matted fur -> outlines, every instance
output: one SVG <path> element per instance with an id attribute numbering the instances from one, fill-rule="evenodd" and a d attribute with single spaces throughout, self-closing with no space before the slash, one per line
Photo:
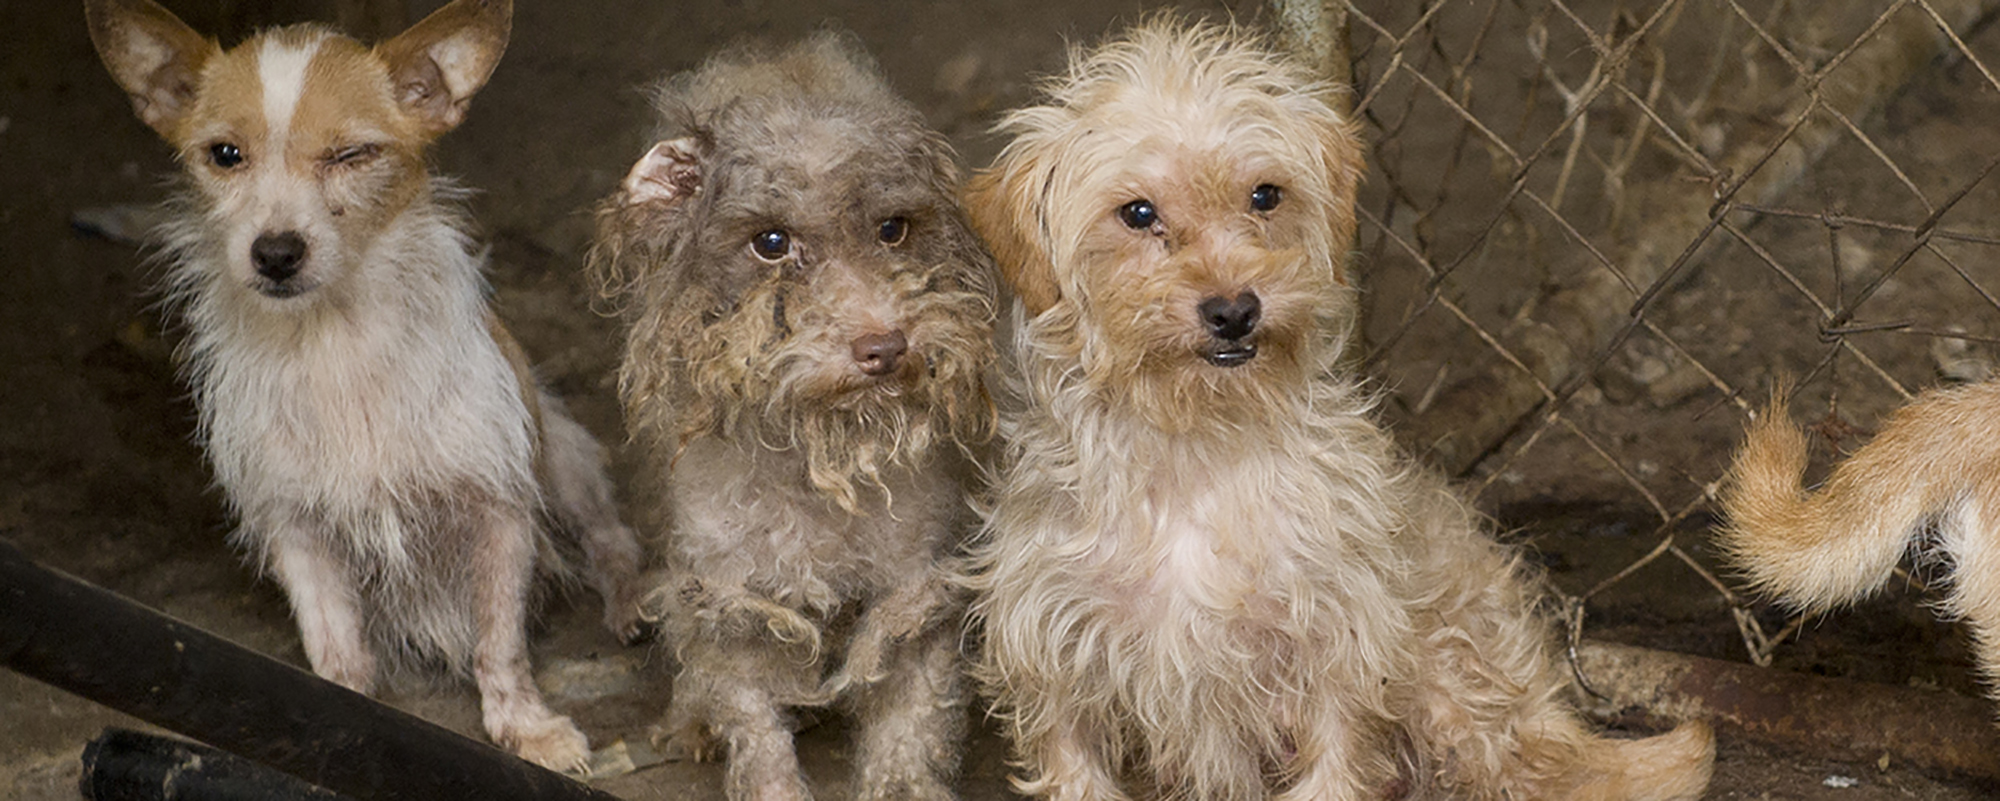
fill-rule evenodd
<path id="1" fill-rule="evenodd" d="M 453 126 L 505 47 L 510 5 L 455 1 L 403 35 L 373 50 L 318 25 L 269 30 L 226 52 L 150 1 L 98 0 L 86 5 L 101 54 L 146 121 L 179 150 L 184 183 L 163 229 L 166 297 L 188 325 L 183 364 L 199 413 L 199 433 L 240 526 L 232 539 L 287 591 L 315 672 L 363 693 L 378 684 L 378 653 L 399 665 L 440 664 L 472 675 L 480 687 L 485 728 L 496 742 L 550 768 L 577 769 L 588 759 L 588 743 L 570 720 L 547 708 L 529 674 L 525 628 L 537 561 L 560 572 L 544 523 L 576 537 L 614 632 L 629 638 L 638 631 L 638 547 L 632 532 L 619 521 L 598 444 L 533 380 L 519 347 L 491 312 L 484 271 L 451 185 L 426 173 L 421 154 L 432 138 Z M 273 279 L 261 271 L 253 243 L 282 231 L 302 242 L 297 274 Z M 214 161 L 218 142 L 239 148 L 240 163 Z"/>
<path id="2" fill-rule="evenodd" d="M 1721 499 L 1728 523 L 1717 531 L 1726 559 L 1740 569 L 1757 589 L 1806 612 L 1822 612 L 1863 599 L 1883 587 L 1904 555 L 1921 548 L 1920 558 L 1942 561 L 1949 568 L 1948 589 L 1941 612 L 1965 620 L 1973 632 L 1978 665 L 1989 684 L 1988 695 L 2000 701 L 2000 696 L 2000 591 L 2000 415 L 2000 380 L 1927 392 L 1896 412 L 1874 438 L 1839 464 L 1821 488 L 1807 493 L 1799 486 L 1808 464 L 1807 436 L 1786 414 L 1787 385 L 1781 384 L 1751 427 L 1732 465 Z"/>
<path id="3" fill-rule="evenodd" d="M 986 638 L 977 671 L 1014 739 L 1021 791 L 1058 799 L 1373 799 L 1400 792 L 1469 798 L 1678 799 L 1697 797 L 1708 780 L 1713 741 L 1699 722 L 1657 739 L 1627 742 L 1592 737 L 1560 699 L 1567 680 L 1549 655 L 1547 626 L 1534 614 L 1535 584 L 1441 480 L 1411 464 L 1369 417 L 1369 397 L 1335 365 L 1356 306 L 1341 277 L 1362 153 L 1354 131 L 1326 102 L 1332 90 L 1243 30 L 1159 16 L 1096 50 L 1074 53 L 1069 71 L 1047 85 L 1045 103 L 1009 114 L 999 129 L 1016 137 L 969 188 L 968 209 L 1022 300 L 1016 345 L 1025 407 L 1001 418 L 1007 450 L 994 507 L 974 551 L 975 616 Z M 1246 293 L 1262 299 L 1254 333 L 1232 343 L 1211 337 L 1200 303 Z M 1136 231 L 1120 218 L 1121 205 L 1150 200 L 1159 222 Z M 1252 209 L 1252 193 L 1267 185 L 1283 193 L 1272 209 Z M 1248 343 L 1255 357 L 1225 368 L 1218 353 Z"/>
<path id="4" fill-rule="evenodd" d="M 620 385 L 632 433 L 649 454 L 652 490 L 668 507 L 668 571 L 654 608 L 680 667 L 665 729 L 676 748 L 706 754 L 715 740 L 727 747 L 730 798 L 787 799 L 811 795 L 792 750 L 789 714 L 793 707 L 839 705 L 858 717 L 857 798 L 950 798 L 964 716 L 957 639 L 964 601 L 952 583 L 960 541 L 971 525 L 963 488 L 971 473 L 968 452 L 989 436 L 993 411 L 981 379 L 992 360 L 992 267 L 954 201 L 959 179 L 947 144 L 880 80 L 871 61 L 846 39 L 823 35 L 784 50 L 742 48 L 667 81 L 658 92 L 662 140 L 636 163 L 623 189 L 601 207 L 592 265 L 630 324 Z M 907 336 L 908 354 L 885 376 L 861 370 L 861 341 L 894 330 Z M 753 236 L 784 231 L 795 248 L 773 261 L 755 255 Z M 892 220 L 907 220 L 907 234 L 885 242 Z"/>

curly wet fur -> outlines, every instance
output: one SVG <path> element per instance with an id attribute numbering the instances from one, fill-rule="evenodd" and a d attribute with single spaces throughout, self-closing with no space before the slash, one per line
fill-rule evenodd
<path id="1" fill-rule="evenodd" d="M 824 34 L 785 50 L 741 48 L 664 83 L 658 95 L 661 141 L 636 163 L 622 190 L 600 207 L 592 268 L 629 325 L 620 385 L 629 427 L 650 458 L 650 483 L 668 508 L 667 578 L 650 600 L 680 667 L 665 728 L 675 747 L 701 755 L 725 746 L 731 799 L 805 798 L 811 795 L 791 746 L 792 708 L 833 705 L 856 716 L 859 798 L 949 798 L 964 720 L 957 637 L 963 607 L 955 555 L 970 521 L 964 497 L 972 449 L 990 435 L 993 413 L 982 379 L 992 360 L 992 267 L 953 200 L 959 181 L 949 148 L 906 103 L 894 97 L 853 42 Z M 892 330 L 906 337 L 909 352 L 884 376 L 863 373 L 858 342 Z M 751 251 L 754 234 L 785 230 L 796 248 L 772 262 Z M 907 235 L 891 242 L 882 232 L 890 219 L 907 221 Z"/>
<path id="2" fill-rule="evenodd" d="M 145 121 L 179 150 L 184 182 L 163 232 L 166 301 L 188 325 L 183 364 L 199 414 L 199 434 L 240 526 L 232 539 L 285 588 L 315 672 L 364 693 L 378 682 L 379 662 L 441 664 L 471 675 L 479 685 L 485 726 L 497 743 L 559 770 L 580 767 L 588 745 L 571 721 L 546 707 L 528 672 L 526 629 L 534 569 L 553 552 L 543 521 L 573 535 L 606 602 L 606 624 L 628 638 L 636 632 L 638 544 L 618 518 L 598 444 L 530 376 L 523 353 L 490 310 L 484 273 L 451 184 L 427 175 L 421 153 L 432 137 L 452 127 L 504 47 L 511 8 L 507 3 L 453 2 L 409 32 L 373 49 L 312 24 L 268 31 L 226 52 L 144 0 L 97 0 L 87 5 L 94 41 Z M 300 268 L 287 278 L 266 277 L 252 243 L 281 230 L 302 242 Z M 457 97 L 428 53 L 430 47 L 462 47 L 450 70 Z M 218 140 L 241 146 L 241 164 L 210 162 Z M 351 149 L 337 162 L 320 154 Z"/>
<path id="3" fill-rule="evenodd" d="M 1354 132 L 1325 102 L 1331 91 L 1243 30 L 1158 17 L 1095 51 L 1074 54 L 1070 71 L 1047 86 L 1047 103 L 1010 114 L 1000 128 L 1016 137 L 968 190 L 968 208 L 1022 301 L 1016 346 L 1024 407 L 1001 421 L 1007 449 L 994 507 L 974 548 L 975 617 L 986 638 L 976 673 L 1007 723 L 1026 792 L 1058 799 L 1368 799 L 1398 786 L 1464 798 L 1677 799 L 1698 797 L 1712 761 L 1711 737 L 1700 723 L 1648 741 L 1623 742 L 1592 737 L 1560 699 L 1567 681 L 1549 655 L 1547 626 L 1534 614 L 1535 584 L 1441 480 L 1414 466 L 1370 419 L 1368 396 L 1335 365 L 1355 303 L 1340 278 L 1361 154 Z M 1255 335 L 1218 345 L 1197 310 L 1205 298 L 1260 297 Z M 1159 224 L 1131 230 L 1116 210 L 1137 198 L 1153 202 Z M 1222 346 L 1251 345 L 1255 358 L 1228 368 L 1210 359 Z M 1254 188 L 1279 186 L 1283 201 L 1265 212 L 1249 208 Z"/>

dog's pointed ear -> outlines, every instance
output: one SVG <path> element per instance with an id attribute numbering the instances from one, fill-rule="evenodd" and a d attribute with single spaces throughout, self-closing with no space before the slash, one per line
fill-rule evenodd
<path id="1" fill-rule="evenodd" d="M 623 205 L 630 206 L 652 203 L 674 206 L 701 190 L 703 177 L 700 161 L 703 149 L 701 142 L 695 136 L 656 142 L 632 167 L 621 185 Z"/>
<path id="2" fill-rule="evenodd" d="M 1040 233 L 1044 215 L 1042 182 L 1033 178 L 1044 171 L 1036 168 L 1031 159 L 1012 159 L 1003 154 L 1002 160 L 968 180 L 963 201 L 974 228 L 992 253 L 1003 278 L 1021 300 L 1030 316 L 1038 315 L 1053 306 L 1061 297 L 1051 257 Z"/>
<path id="3" fill-rule="evenodd" d="M 454 0 L 394 38 L 377 46 L 376 51 L 388 66 L 397 102 L 418 119 L 427 133 L 436 136 L 454 128 L 463 120 L 471 98 L 485 85 L 506 48 L 511 32 L 512 0 Z"/>
<path id="4" fill-rule="evenodd" d="M 86 0 L 85 10 L 89 32 L 94 45 L 113 78 L 128 95 L 139 118 L 165 138 L 174 139 L 174 132 L 193 107 L 202 66 L 220 50 L 214 41 L 200 35 L 165 8 L 150 0 Z"/>

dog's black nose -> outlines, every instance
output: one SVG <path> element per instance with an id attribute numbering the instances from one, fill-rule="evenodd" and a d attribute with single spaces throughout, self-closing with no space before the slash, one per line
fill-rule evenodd
<path id="1" fill-rule="evenodd" d="M 1257 295 L 1251 292 L 1244 292 L 1232 300 L 1219 297 L 1211 297 L 1204 300 L 1197 306 L 1197 311 L 1207 329 L 1215 338 L 1223 340 L 1239 340 L 1249 335 L 1255 328 L 1260 318 L 1261 304 Z"/>
<path id="2" fill-rule="evenodd" d="M 885 333 L 869 333 L 856 338 L 851 342 L 851 354 L 863 373 L 872 376 L 881 376 L 895 372 L 903 356 L 907 353 L 908 345 L 906 336 L 899 328 Z"/>
<path id="3" fill-rule="evenodd" d="M 299 272 L 307 251 L 307 243 L 295 230 L 276 234 L 266 233 L 255 239 L 250 250 L 257 273 L 275 282 L 283 282 Z"/>

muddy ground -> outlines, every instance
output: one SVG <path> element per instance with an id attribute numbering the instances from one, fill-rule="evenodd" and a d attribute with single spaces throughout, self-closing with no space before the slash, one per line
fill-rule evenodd
<path id="1" fill-rule="evenodd" d="M 304 659 L 279 592 L 251 575 L 222 541 L 230 524 L 190 435 L 191 414 L 170 359 L 172 335 L 148 306 L 150 274 L 135 248 L 73 231 L 70 216 L 78 208 L 159 200 L 171 161 L 96 63 L 77 3 L 0 0 L 0 411 L 0 532 L 41 560 L 297 665 Z M 644 144 L 644 85 L 741 36 L 790 38 L 830 23 L 856 32 L 876 53 L 893 83 L 955 141 L 968 164 L 984 164 L 999 144 L 983 132 L 996 113 L 1028 98 L 1028 76 L 1057 67 L 1066 39 L 1087 40 L 1151 7 L 1151 3 L 1057 0 L 882 3 L 826 0 L 594 0 L 582 3 L 521 2 L 511 50 L 464 125 L 437 150 L 438 166 L 479 190 L 471 205 L 492 251 L 499 311 L 583 421 L 609 443 L 623 439 L 613 388 L 615 324 L 593 313 L 577 267 L 589 232 L 584 210 L 609 190 Z M 1652 546 L 1657 519 L 1574 443 L 1558 442 L 1513 465 L 1480 501 L 1569 593 L 1593 584 Z M 537 671 L 555 706 L 575 716 L 597 744 L 643 740 L 665 701 L 665 661 L 653 650 L 621 647 L 595 625 L 591 597 L 559 599 L 535 639 Z M 1781 667 L 1973 694 L 1962 630 L 1931 620 L 1914 591 L 1809 626 L 1803 641 L 1780 652 Z M 135 722 L 13 674 L 0 671 L 0 798 L 73 799 L 79 747 L 106 725 Z M 1724 738 L 1712 799 L 1968 799 L 1990 797 L 1991 789 L 1889 766 L 1835 763 Z M 1869 126 L 1924 157 L 1919 180 L 1969 169 L 2000 149 L 2000 105 L 1961 64 L 1924 77 Z M 1652 567 L 1593 602 L 1591 636 L 1736 660 L 1743 650 L 1717 599 L 1684 572 Z M 1740 417 L 1701 412 L 1715 400 L 1688 396 L 1651 404 L 1613 376 L 1579 411 L 1663 472 L 1712 477 L 1738 432 Z M 1711 343 L 1746 387 L 1773 364 L 1811 365 L 1810 348 L 1743 326 L 1799 311 L 1747 270 L 1714 269 L 1679 290 L 1688 337 Z M 180 0 L 166 5 L 228 42 L 259 26 L 332 16 L 331 3 L 295 0 L 264 3 Z M 1383 373 L 1391 417 L 1402 421 L 1438 363 L 1452 364 L 1466 334 L 1443 329 L 1402 346 Z M 604 789 L 634 799 L 719 798 L 717 767 L 672 763 L 603 782 Z M 406 680 L 387 693 L 392 703 L 476 736 L 476 699 L 464 684 Z M 962 791 L 971 800 L 1006 796 L 1004 744 L 982 724 L 967 755 Z M 846 751 L 837 719 L 802 735 L 807 767 L 827 798 L 843 796 Z M 1842 172 L 1798 190 L 1806 199 L 1882 197 L 1887 178 Z M 1889 344 L 1882 355 L 1918 385 L 1929 377 L 1922 344 Z M 1505 299 L 1521 282 L 1500 271 L 1467 273 L 1471 291 Z M 1893 402 L 1861 395 L 1851 413 L 1865 423 Z M 1415 421 L 1397 432 L 1416 449 L 1437 435 Z M 1984 29 L 1970 41 L 1979 52 L 2000 54 L 2000 35 Z M 1697 554 L 1706 517 L 1681 524 Z M 1773 231 L 1807 251 L 1817 233 Z M 2000 206 L 1986 191 L 1963 219 Z M 1256 20 L 1260 6 L 1242 2 L 1235 13 Z M 1829 788 L 1830 777 L 1853 777 L 1856 787 Z"/>

